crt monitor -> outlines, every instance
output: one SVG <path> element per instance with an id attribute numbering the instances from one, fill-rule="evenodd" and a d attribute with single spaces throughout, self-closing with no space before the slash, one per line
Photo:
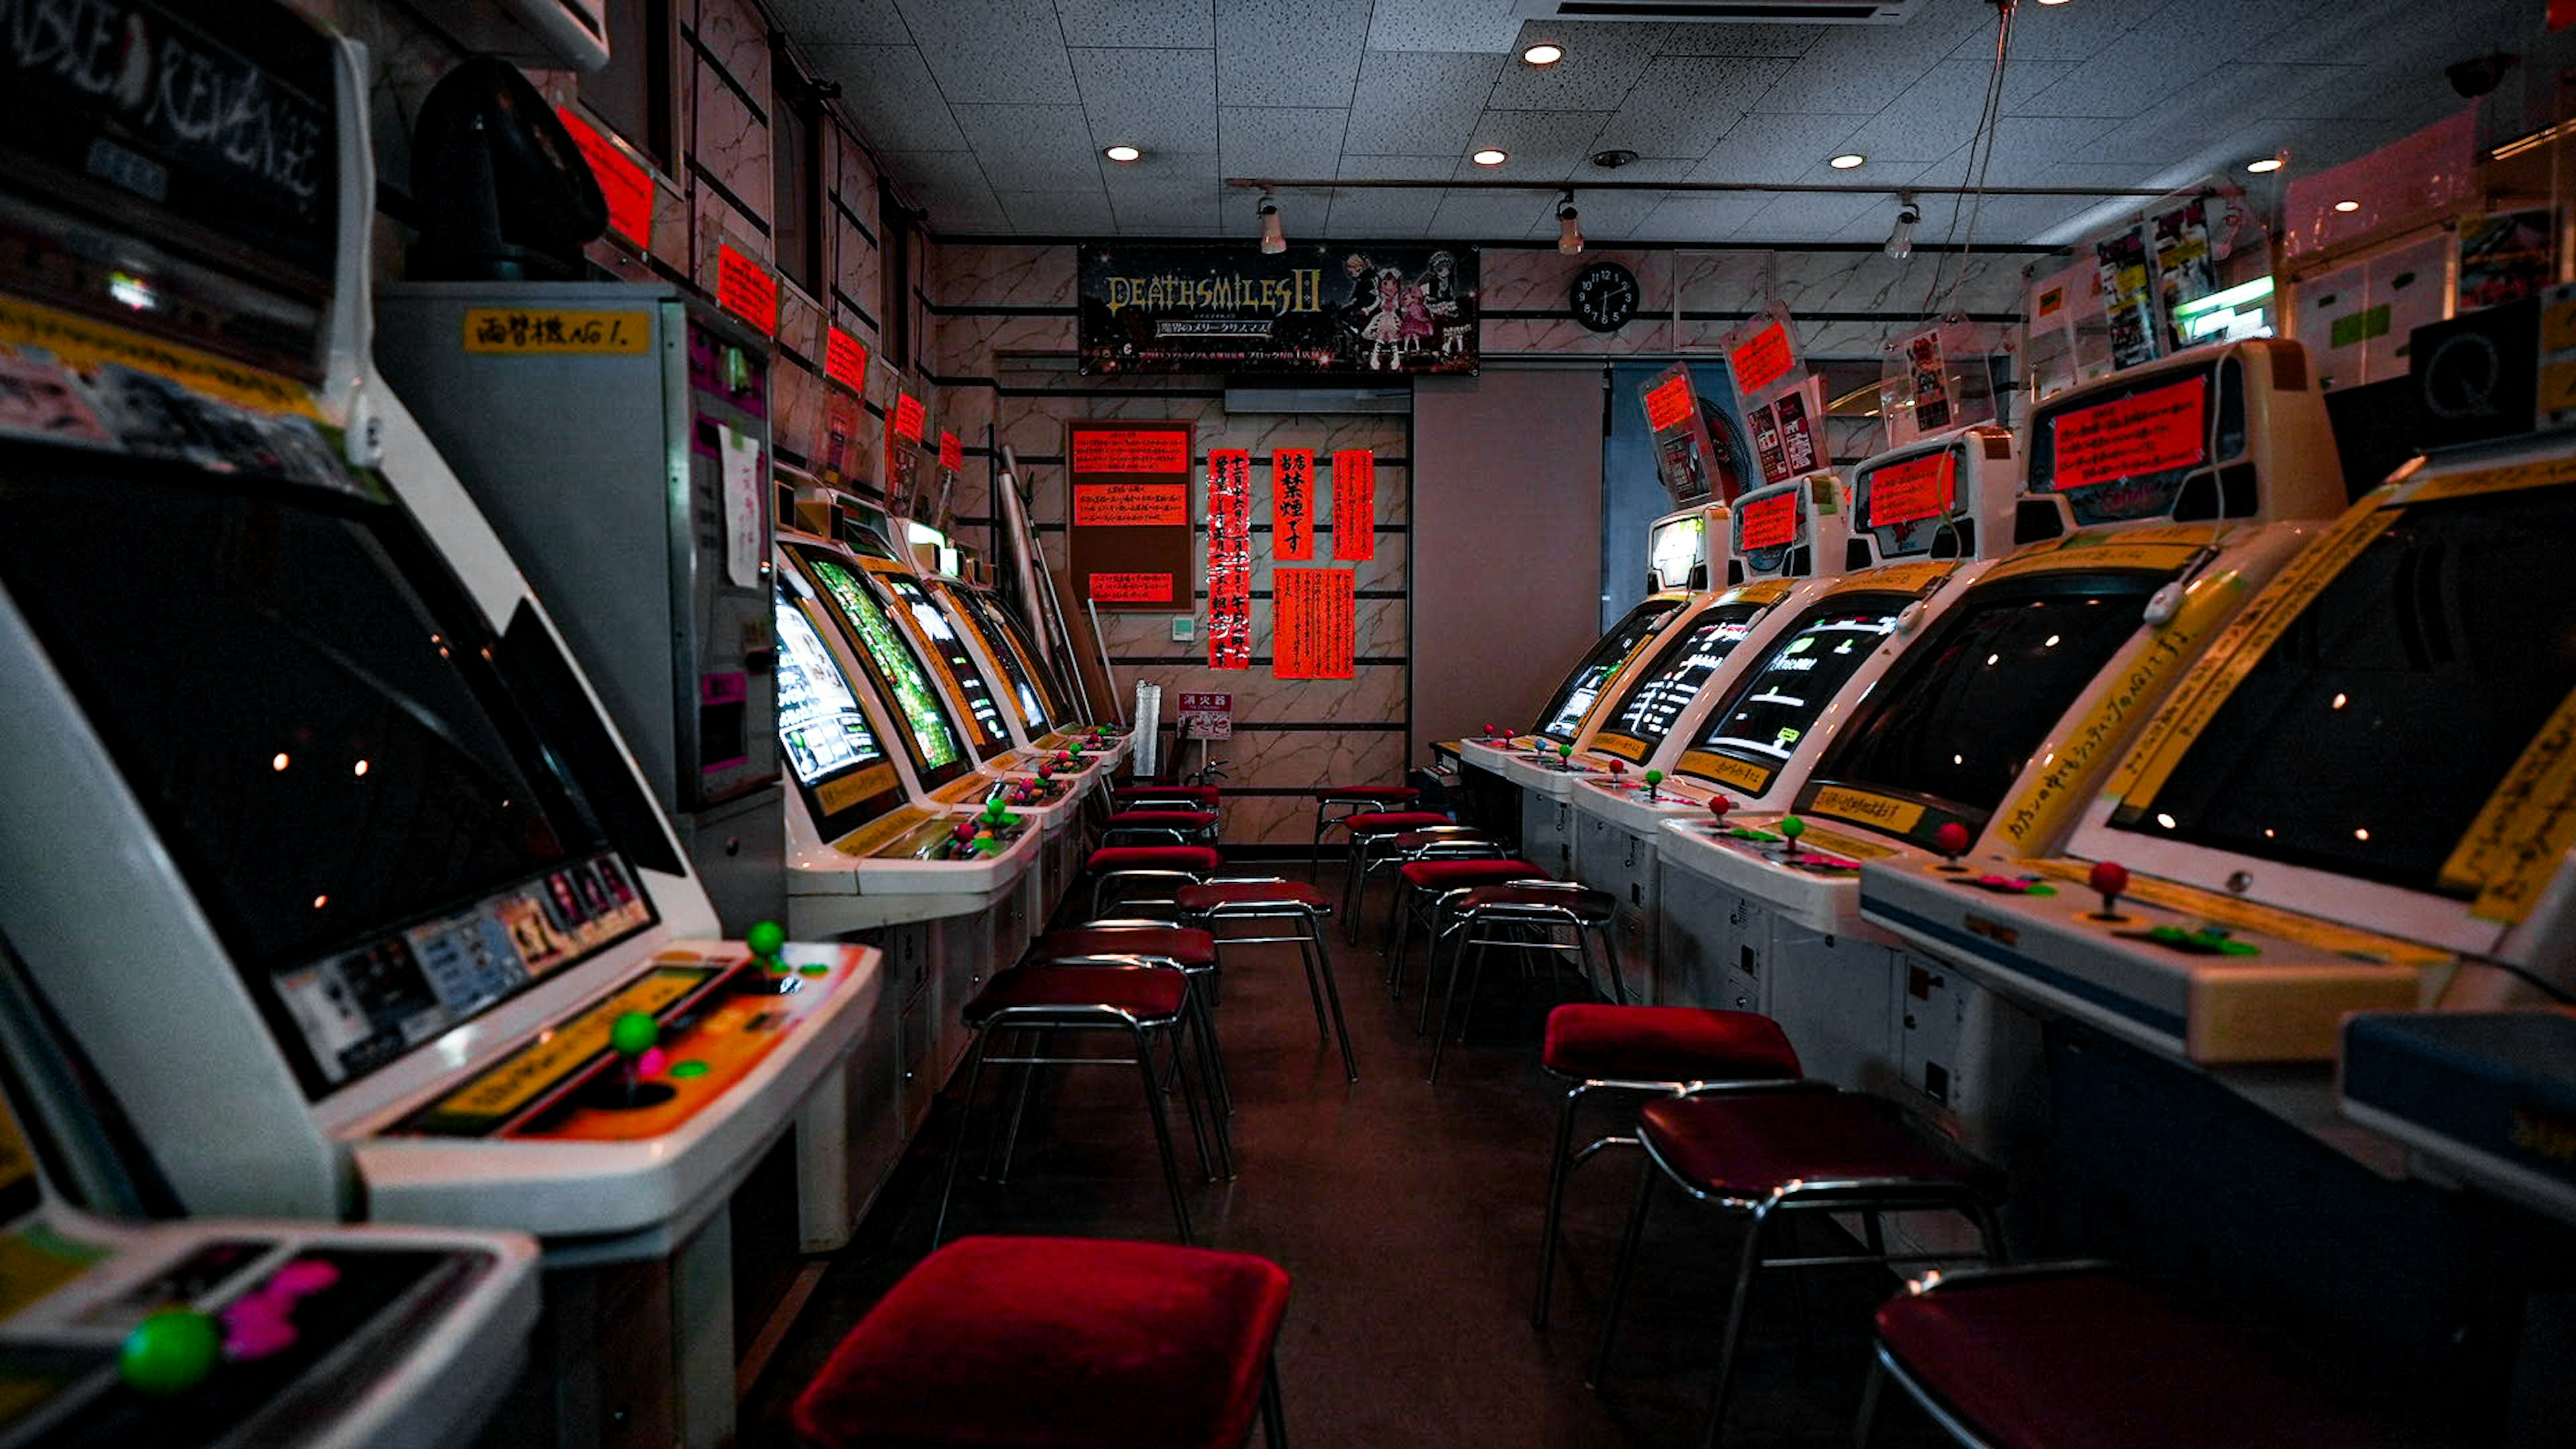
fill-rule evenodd
<path id="1" fill-rule="evenodd" d="M 1028 662 L 995 620 L 993 606 L 973 587 L 945 580 L 933 586 L 951 606 L 960 624 L 971 631 L 1002 672 L 1027 737 L 1033 742 L 1052 730 L 1051 710 L 1042 685 Z"/>
<path id="2" fill-rule="evenodd" d="M 781 587 L 775 599 L 777 719 L 782 755 L 823 839 L 835 839 L 903 804 L 904 792 L 894 768 L 838 662 L 811 621 Z"/>
<path id="3" fill-rule="evenodd" d="M 1679 595 L 1652 596 L 1634 607 L 1586 653 L 1547 702 L 1532 732 L 1544 737 L 1569 743 L 1574 741 L 1603 689 L 1686 601 Z"/>
<path id="4" fill-rule="evenodd" d="M 1719 756 L 1756 767 L 1767 776 L 1783 766 L 1832 700 L 1894 628 L 1901 612 L 1916 599 L 1914 594 L 1896 591 L 1846 591 L 1814 604 L 1777 636 L 1771 648 L 1737 684 L 1733 694 L 1716 709 L 1680 763 L 1683 773 L 1723 781 L 1725 766 L 1706 757 Z"/>
<path id="5" fill-rule="evenodd" d="M 932 666 L 944 683 L 954 685 L 954 697 L 965 701 L 965 722 L 979 754 L 987 758 L 1008 748 L 1008 733 L 999 704 L 970 648 L 946 609 L 913 576 L 869 569 L 869 577 L 915 622 L 917 641 L 926 644 Z"/>
<path id="6" fill-rule="evenodd" d="M 1739 601 L 1715 603 L 1675 632 L 1641 672 L 1594 737 L 1592 747 L 1636 762 L 1650 758 L 1703 686 L 1751 631 L 1768 603 Z"/>
<path id="7" fill-rule="evenodd" d="M 791 588 L 822 601 L 857 647 L 854 651 L 890 713 L 901 722 L 906 750 L 922 788 L 929 791 L 970 769 L 964 740 L 920 655 L 862 577 L 863 569 L 828 549 L 791 542 L 785 548 L 799 571 L 790 576 Z"/>

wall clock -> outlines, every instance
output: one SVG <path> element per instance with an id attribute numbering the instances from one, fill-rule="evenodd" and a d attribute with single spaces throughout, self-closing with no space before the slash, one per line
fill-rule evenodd
<path id="1" fill-rule="evenodd" d="M 1600 334 L 1615 331 L 1635 316 L 1643 294 L 1635 277 L 1626 267 L 1614 262 L 1602 261 L 1587 266 L 1574 277 L 1569 301 L 1576 320 L 1589 330 Z"/>

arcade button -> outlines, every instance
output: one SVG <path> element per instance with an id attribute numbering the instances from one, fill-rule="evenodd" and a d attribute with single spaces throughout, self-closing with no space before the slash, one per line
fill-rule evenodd
<path id="1" fill-rule="evenodd" d="M 2226 929 L 2215 926 L 2205 926 L 2193 931 L 2175 925 L 2160 925 L 2143 932 L 2123 933 L 2134 939 L 2141 939 L 2188 954 L 2246 957 L 2260 954 L 2260 948 L 2249 942 L 2235 941 Z"/>
<path id="2" fill-rule="evenodd" d="M 176 1396 L 197 1388 L 212 1373 L 221 1355 L 223 1334 L 213 1317 L 192 1310 L 172 1308 L 149 1314 L 128 1333 L 118 1352 L 118 1372 L 124 1384 L 140 1393 L 158 1397 Z"/>
<path id="3" fill-rule="evenodd" d="M 1944 862 L 1938 869 L 1953 873 L 1965 870 L 1958 861 L 1972 845 L 1972 836 L 1965 825 L 1955 820 L 1940 825 L 1934 835 L 1934 849 L 1944 857 Z"/>
<path id="4" fill-rule="evenodd" d="M 675 1063 L 669 1068 L 668 1075 L 675 1079 L 687 1080 L 706 1075 L 710 1070 L 709 1063 L 695 1059 L 684 1059 Z"/>
<path id="5" fill-rule="evenodd" d="M 1964 883 L 1993 893 L 2042 897 L 2056 895 L 2055 887 L 2034 877 L 1981 874 Z M 1957 869 L 1946 865 L 1943 869 Z"/>
<path id="6" fill-rule="evenodd" d="M 2101 896 L 2102 910 L 2091 915 L 2092 919 L 2110 922 L 2120 922 L 2128 919 L 2117 911 L 2118 897 L 2126 891 L 2130 878 L 2129 871 L 2116 862 L 2105 860 L 2094 863 L 2088 872 L 2087 881 L 2089 887 Z"/>

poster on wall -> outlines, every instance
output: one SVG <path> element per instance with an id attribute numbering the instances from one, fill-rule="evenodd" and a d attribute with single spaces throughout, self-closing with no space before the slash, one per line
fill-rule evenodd
<path id="1" fill-rule="evenodd" d="M 1188 610 L 1194 574 L 1192 423 L 1184 421 L 1095 420 L 1066 423 L 1068 553 L 1075 607 L 1091 603 L 1104 613 L 1174 613 Z"/>
<path id="2" fill-rule="evenodd" d="M 1778 483 L 1794 475 L 1788 467 L 1776 411 L 1767 404 L 1753 409 L 1748 416 L 1754 436 L 1755 451 L 1765 485 Z"/>
<path id="3" fill-rule="evenodd" d="M 2161 301 L 2159 320 L 2165 351 L 2178 351 L 2182 343 L 2176 332 L 2176 310 L 2217 291 L 2216 267 L 2207 225 L 2206 203 L 2199 198 L 2160 214 L 2154 221 L 2155 267 Z"/>
<path id="4" fill-rule="evenodd" d="M 1336 450 L 1332 460 L 1333 514 L 1333 558 L 1345 561 L 1362 561 L 1375 559 L 1374 452 L 1370 449 Z"/>
<path id="5" fill-rule="evenodd" d="M 1784 459 L 1791 477 L 1813 471 L 1823 465 L 1824 450 L 1818 444 L 1816 429 L 1823 410 L 1821 378 L 1809 374 L 1798 389 L 1781 394 L 1771 406 L 1777 420 Z"/>
<path id="6" fill-rule="evenodd" d="M 1349 679 L 1354 678 L 1355 593 L 1354 574 L 1347 570 L 1321 567 L 1274 569 L 1274 676 L 1281 679 Z"/>
<path id="7" fill-rule="evenodd" d="M 2460 263 L 2456 306 L 2463 311 L 2504 305 L 2536 295 L 2550 283 L 2554 254 L 2554 212 L 2550 207 L 2493 213 L 2464 221 L 2460 229 Z"/>
<path id="8" fill-rule="evenodd" d="M 1656 449 L 1659 475 L 1676 507 L 1689 507 L 1714 497 L 1729 503 L 1744 487 L 1728 459 L 1717 453 L 1696 387 L 1686 364 L 1676 364 L 1648 381 L 1640 396 Z"/>
<path id="9" fill-rule="evenodd" d="M 1211 669 L 1249 669 L 1251 656 L 1251 587 L 1250 452 L 1239 449 L 1210 450 L 1207 460 L 1209 526 L 1207 561 L 1209 608 L 1207 639 Z"/>
<path id="10" fill-rule="evenodd" d="M 1135 373 L 1474 374 L 1479 364 L 1478 251 L 1473 247 L 1412 242 L 1307 244 L 1264 256 L 1253 243 L 1138 243 L 1108 240 L 1079 248 L 1079 369 L 1086 374 Z"/>
<path id="11" fill-rule="evenodd" d="M 1314 449 L 1279 449 L 1274 451 L 1272 476 L 1273 558 L 1279 561 L 1303 561 L 1313 558 L 1315 516 Z"/>
<path id="12" fill-rule="evenodd" d="M 2142 222 L 2097 242 L 2096 251 L 2110 333 L 2113 368 L 2118 369 L 2153 360 L 2161 354 L 2157 296 L 2153 283 L 2146 223 Z"/>

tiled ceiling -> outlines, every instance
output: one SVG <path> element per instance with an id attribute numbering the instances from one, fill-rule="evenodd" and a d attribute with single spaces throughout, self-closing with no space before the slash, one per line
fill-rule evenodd
<path id="1" fill-rule="evenodd" d="M 1994 0 L 1921 0 L 1897 26 L 1519 21 L 1530 0 L 770 0 L 804 56 L 831 80 L 902 189 L 943 233 L 1003 235 L 1253 235 L 1255 198 L 1222 178 L 1513 180 L 1574 185 L 1586 235 L 1597 242 L 1880 240 L 1896 209 L 1893 198 L 1796 194 L 1590 193 L 1591 154 L 1616 147 L 1639 153 L 1618 181 L 1961 183 L 1994 49 Z M 2220 171 L 2288 146 L 2302 169 L 2346 160 L 2459 108 L 2442 68 L 2479 53 L 2544 47 L 2539 0 L 2024 0 L 2017 11 L 1990 184 L 2166 188 Z M 1502 239 L 1554 235 L 1554 196 L 1433 186 L 1283 193 L 1283 218 L 1293 235 Z M 1981 241 L 2061 242 L 2134 203 L 2026 197 L 1988 199 L 1978 218 Z M 1567 47 L 1561 63 L 1533 68 L 1518 53 L 1542 38 Z M 1927 198 L 1924 236 L 1949 235 L 1952 202 Z M 1144 160 L 1122 166 L 1099 154 L 1113 142 L 1143 147 Z M 2534 62 L 2509 79 L 2507 99 L 2555 68 Z M 1856 172 L 1829 171 L 1825 159 L 1852 150 L 1871 158 Z M 1496 168 L 1466 159 L 1488 145 L 1510 153 Z"/>

